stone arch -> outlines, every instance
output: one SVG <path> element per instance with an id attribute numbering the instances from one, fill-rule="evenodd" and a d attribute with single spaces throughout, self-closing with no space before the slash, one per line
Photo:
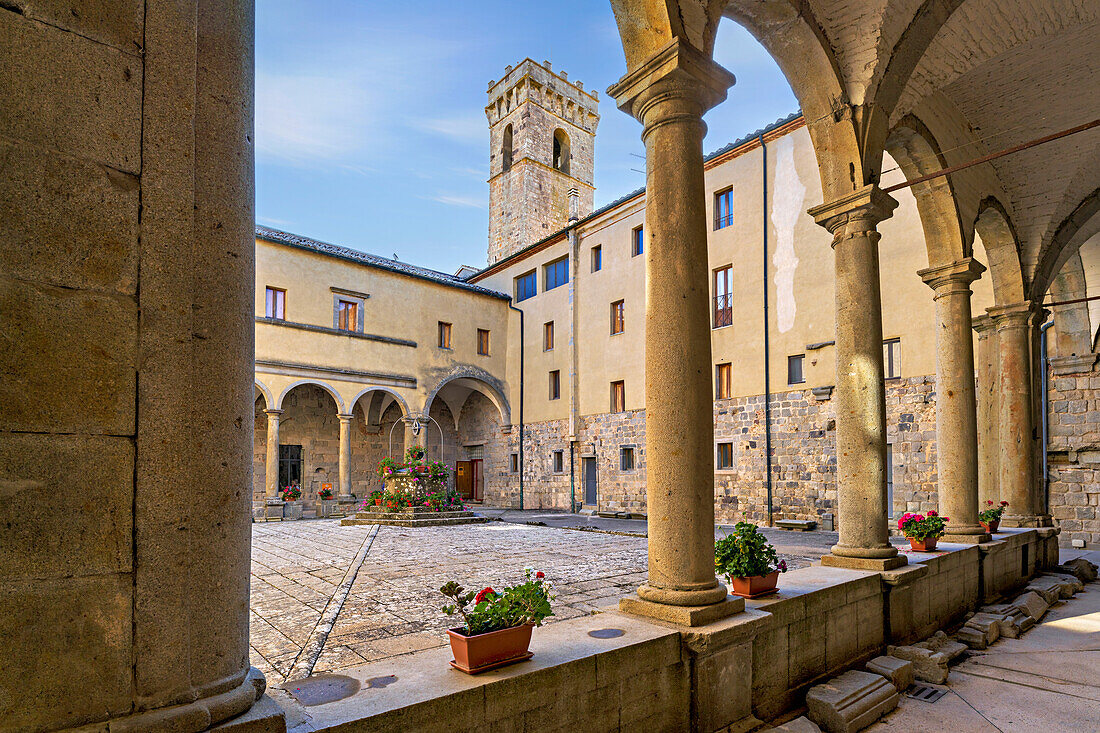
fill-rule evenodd
<path id="1" fill-rule="evenodd" d="M 280 394 L 277 401 L 275 409 L 282 409 L 283 404 L 288 394 L 297 387 L 305 385 L 312 385 L 318 387 L 330 395 L 334 401 L 337 409 L 337 413 L 345 413 L 345 408 L 344 403 L 338 392 L 331 386 L 316 380 L 299 380 L 287 386 Z"/>
<path id="2" fill-rule="evenodd" d="M 425 401 L 425 412 L 430 411 L 433 402 L 443 388 L 449 385 L 455 385 L 479 392 L 489 399 L 497 409 L 500 414 L 501 425 L 511 425 L 511 408 L 506 396 L 503 382 L 482 369 L 471 366 L 461 366 L 453 369 L 447 375 L 440 379 Z M 458 414 L 462 410 L 452 408 L 451 411 L 455 418 L 457 427 Z"/>
<path id="3" fill-rule="evenodd" d="M 405 416 L 409 414 L 409 408 L 406 400 L 397 392 L 390 388 L 382 386 L 371 386 L 363 389 L 349 402 L 349 410 L 353 410 L 363 396 L 370 395 L 370 399 L 363 409 L 364 415 L 367 425 L 377 425 L 378 421 L 372 421 L 372 418 L 380 418 L 390 404 L 396 403 L 402 415 Z M 387 396 L 393 398 L 391 403 L 384 402 Z"/>
<path id="4" fill-rule="evenodd" d="M 1084 301 L 1051 308 L 1053 316 L 1055 333 L 1053 356 L 1065 357 L 1092 354 L 1094 330 L 1090 318 L 1088 304 Z M 1078 300 L 1087 296 L 1087 286 L 1083 263 L 1079 251 L 1074 251 L 1053 279 L 1048 291 L 1053 301 L 1057 302 Z"/>
<path id="5" fill-rule="evenodd" d="M 513 157 L 513 127 L 510 122 L 504 129 L 502 136 L 501 150 L 502 162 L 502 171 L 507 172 L 512 167 Z"/>
<path id="6" fill-rule="evenodd" d="M 943 176 L 911 186 L 924 232 L 929 267 L 945 265 L 971 255 L 973 246 L 972 239 L 963 229 L 957 200 L 950 176 Z M 891 131 L 887 138 L 886 148 L 902 170 L 907 180 L 912 180 L 948 167 L 937 141 L 920 119 L 913 115 L 906 115 Z"/>
<path id="7" fill-rule="evenodd" d="M 272 409 L 276 402 L 270 389 L 258 379 L 254 379 L 254 390 L 257 392 L 263 397 L 265 409 Z"/>
<path id="8" fill-rule="evenodd" d="M 1100 189 L 1096 189 L 1086 196 L 1058 226 L 1049 244 L 1040 255 L 1031 284 L 1030 296 L 1034 299 L 1042 298 L 1066 262 L 1080 249 L 1081 245 L 1100 230 Z"/>
<path id="9" fill-rule="evenodd" d="M 569 174 L 570 170 L 570 140 L 568 134 L 562 128 L 556 128 L 553 135 L 552 164 L 554 168 L 564 173 Z"/>
<path id="10" fill-rule="evenodd" d="M 1007 305 L 1023 302 L 1025 298 L 1025 288 L 1019 253 L 1019 241 L 1011 220 L 1002 204 L 995 197 L 988 197 L 981 202 L 974 227 L 985 246 L 996 305 Z"/>

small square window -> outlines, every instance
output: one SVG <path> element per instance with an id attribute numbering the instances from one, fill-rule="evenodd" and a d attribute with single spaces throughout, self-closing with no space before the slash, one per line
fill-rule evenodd
<path id="1" fill-rule="evenodd" d="M 282 289 L 267 287 L 266 290 L 265 317 L 274 319 L 285 320 L 285 301 L 286 291 Z"/>
<path id="2" fill-rule="evenodd" d="M 558 450 L 552 452 L 552 469 L 553 473 L 564 473 L 564 464 L 563 451 Z"/>
<path id="3" fill-rule="evenodd" d="M 624 329 L 624 315 L 625 308 L 623 299 L 611 304 L 611 327 L 610 331 L 611 335 L 615 335 L 623 333 Z"/>
<path id="4" fill-rule="evenodd" d="M 531 271 L 515 279 L 515 298 L 516 302 L 520 302 L 529 298 L 537 294 L 537 277 L 535 271 Z"/>
<path id="5" fill-rule="evenodd" d="M 485 329 L 477 329 L 477 354 L 487 356 L 490 354 L 490 331 Z"/>
<path id="6" fill-rule="evenodd" d="M 900 339 L 891 339 L 883 342 L 883 351 L 884 377 L 887 379 L 901 377 L 900 352 Z"/>
<path id="7" fill-rule="evenodd" d="M 556 400 L 560 398 L 560 370 L 554 370 L 549 372 L 549 400 Z"/>
<path id="8" fill-rule="evenodd" d="M 611 383 L 611 412 L 616 413 L 625 411 L 625 390 L 624 381 L 615 381 Z"/>
<path id="9" fill-rule="evenodd" d="M 549 351 L 554 349 L 554 321 L 544 323 L 544 351 Z"/>
<path id="10" fill-rule="evenodd" d="M 718 470 L 727 470 L 733 468 L 733 444 L 728 442 L 717 443 L 717 466 Z"/>
<path id="11" fill-rule="evenodd" d="M 731 396 L 731 382 L 732 368 L 730 363 L 716 365 L 716 393 L 717 399 L 729 399 Z"/>
<path id="12" fill-rule="evenodd" d="M 569 282 L 568 257 L 566 257 L 545 265 L 544 269 L 545 277 L 545 284 L 544 291 L 548 291 L 565 284 Z"/>
<path id="13" fill-rule="evenodd" d="M 446 349 L 452 349 L 451 343 L 452 324 L 444 322 L 438 322 L 438 342 L 439 348 Z"/>
<path id="14" fill-rule="evenodd" d="M 632 446 L 623 446 L 620 450 L 620 471 L 631 471 L 635 470 L 635 448 Z"/>
<path id="15" fill-rule="evenodd" d="M 519 472 L 519 453 L 511 453 L 510 456 L 509 467 L 510 465 L 510 473 L 514 474 Z"/>
<path id="16" fill-rule="evenodd" d="M 644 253 L 644 226 L 638 226 L 632 232 L 632 247 L 631 251 L 632 257 L 640 255 Z"/>
<path id="17" fill-rule="evenodd" d="M 801 384 L 805 382 L 803 367 L 804 361 L 804 355 L 793 355 L 788 357 L 788 384 L 792 385 L 797 384 Z"/>
<path id="18" fill-rule="evenodd" d="M 599 272 L 602 268 L 602 245 L 598 245 L 591 248 L 591 272 Z"/>

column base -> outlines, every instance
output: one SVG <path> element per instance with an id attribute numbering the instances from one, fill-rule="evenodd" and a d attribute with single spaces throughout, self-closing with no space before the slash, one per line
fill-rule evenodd
<path id="1" fill-rule="evenodd" d="M 969 533 L 962 534 L 946 533 L 942 536 L 941 541 L 946 543 L 969 544 L 980 544 L 987 543 L 992 541 L 992 536 L 990 533 L 980 532 L 975 534 Z"/>
<path id="2" fill-rule="evenodd" d="M 700 606 L 677 606 L 645 600 L 633 594 L 620 599 L 619 610 L 625 613 L 641 616 L 679 625 L 693 627 L 706 625 L 741 612 L 745 606 L 744 599 L 727 596 L 724 600 L 712 604 Z"/>
<path id="3" fill-rule="evenodd" d="M 884 571 L 906 566 L 908 561 L 904 555 L 898 555 L 888 558 L 867 558 L 853 557 L 830 554 L 821 557 L 821 566 L 873 571 Z"/>
<path id="4" fill-rule="evenodd" d="M 1051 515 L 1011 515 L 1005 514 L 1001 520 L 1001 526 L 1017 528 L 1031 528 L 1050 527 L 1054 526 Z"/>

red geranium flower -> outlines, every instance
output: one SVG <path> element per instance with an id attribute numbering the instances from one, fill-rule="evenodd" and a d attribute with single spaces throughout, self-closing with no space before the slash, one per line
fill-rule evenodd
<path id="1" fill-rule="evenodd" d="M 927 512 L 927 516 L 938 516 L 937 512 L 934 510 L 930 510 Z"/>
<path id="2" fill-rule="evenodd" d="M 486 597 L 486 596 L 491 594 L 495 596 L 495 591 L 490 587 L 486 587 L 479 592 L 475 597 L 475 604 L 482 602 Z"/>
<path id="3" fill-rule="evenodd" d="M 541 571 L 537 571 L 539 572 L 536 572 L 535 576 L 537 579 L 541 579 L 545 577 L 545 574 Z"/>
<path id="4" fill-rule="evenodd" d="M 1010 504 L 1006 501 L 1002 500 L 1000 503 L 1001 506 L 1007 506 Z M 992 503 L 991 501 L 990 503 Z"/>

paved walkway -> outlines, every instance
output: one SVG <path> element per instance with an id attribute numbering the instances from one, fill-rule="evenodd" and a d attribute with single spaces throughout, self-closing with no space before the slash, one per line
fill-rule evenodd
<path id="1" fill-rule="evenodd" d="M 542 512 L 485 512 L 505 520 L 459 527 L 399 528 L 341 527 L 337 519 L 254 524 L 250 626 L 251 660 L 274 685 L 309 670 L 316 674 L 445 644 L 444 629 L 458 624 L 439 611 L 444 600 L 436 590 L 452 578 L 470 589 L 518 583 L 526 565 L 542 570 L 555 587 L 555 615 L 549 622 L 575 617 L 613 604 L 646 580 L 647 557 L 644 520 L 611 520 Z M 815 562 L 835 541 L 835 534 L 766 530 L 792 569 Z M 366 550 L 360 567 L 352 567 L 360 550 Z M 340 584 L 351 583 L 345 599 Z M 601 531 L 577 531 L 568 525 Z"/>
<path id="2" fill-rule="evenodd" d="M 1018 639 L 1002 639 L 983 652 L 971 652 L 968 659 L 952 668 L 947 686 L 928 685 L 947 690 L 947 694 L 931 704 L 903 696 L 899 708 L 866 731 L 870 733 L 910 733 L 914 731 L 951 731 L 955 733 L 1097 733 L 1100 729 L 1100 583 L 1089 583 L 1086 590 L 1052 608 L 1038 625 Z M 1100 552 L 1062 551 L 1063 560 L 1081 556 L 1100 565 Z"/>

